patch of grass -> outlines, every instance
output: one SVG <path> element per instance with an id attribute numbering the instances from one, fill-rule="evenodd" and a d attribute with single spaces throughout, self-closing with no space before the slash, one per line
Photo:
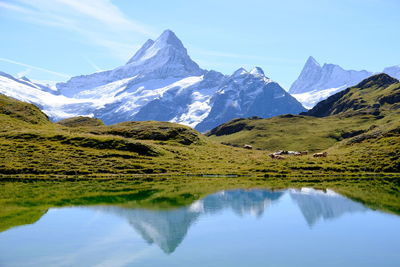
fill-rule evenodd
<path id="1" fill-rule="evenodd" d="M 0 114 L 8 116 L 15 119 L 33 124 L 49 124 L 48 118 L 39 108 L 32 104 L 26 103 L 0 94 Z"/>
<path id="2" fill-rule="evenodd" d="M 99 119 L 81 116 L 77 116 L 79 117 L 74 117 L 65 119 L 57 122 L 59 124 L 63 126 L 70 127 L 82 127 L 87 126 L 91 127 L 96 126 L 101 126 L 105 124 Z"/>
<path id="3" fill-rule="evenodd" d="M 98 127 L 90 129 L 90 133 L 97 134 L 115 135 L 127 138 L 131 138 L 141 140 L 146 140 L 169 141 L 177 142 L 184 145 L 196 144 L 200 144 L 203 138 L 200 134 L 189 127 L 177 124 L 167 122 L 149 121 L 144 121 L 142 122 L 127 122 L 119 123 L 114 125 L 103 127 Z"/>

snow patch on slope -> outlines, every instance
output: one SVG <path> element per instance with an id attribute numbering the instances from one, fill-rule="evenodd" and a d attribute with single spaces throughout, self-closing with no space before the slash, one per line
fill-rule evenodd
<path id="1" fill-rule="evenodd" d="M 63 109 L 66 105 L 87 103 L 87 100 L 83 100 L 70 98 L 60 95 L 56 95 L 43 90 L 38 86 L 31 86 L 27 84 L 3 75 L 0 75 L 0 93 L 19 100 L 37 105 L 41 108 L 43 112 L 53 119 L 61 119 L 75 116 L 84 114 L 88 116 L 92 114 L 90 112 L 86 112 L 77 109 L 76 112 L 68 112 Z"/>
<path id="2" fill-rule="evenodd" d="M 212 108 L 211 103 L 211 98 L 215 93 L 217 89 L 215 86 L 214 88 L 204 89 L 206 90 L 197 91 L 193 92 L 191 96 L 192 100 L 191 104 L 189 104 L 186 112 L 178 116 L 170 121 L 173 122 L 180 123 L 189 126 L 193 128 L 203 120 L 207 117 Z"/>
<path id="3" fill-rule="evenodd" d="M 292 96 L 296 98 L 300 103 L 302 103 L 305 108 L 310 109 L 314 107 L 317 103 L 328 98 L 328 97 L 341 91 L 347 88 L 346 84 L 345 86 L 340 87 L 336 88 L 329 88 L 321 91 L 315 90 L 303 93 L 297 94 L 292 94 Z"/>

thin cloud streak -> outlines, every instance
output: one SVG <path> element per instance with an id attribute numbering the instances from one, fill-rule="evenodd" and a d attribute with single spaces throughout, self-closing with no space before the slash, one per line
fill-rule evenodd
<path id="1" fill-rule="evenodd" d="M 30 23 L 63 29 L 81 36 L 89 43 L 109 50 L 111 55 L 119 59 L 128 60 L 129 56 L 133 53 L 132 48 L 136 47 L 135 43 L 138 36 L 155 37 L 155 32 L 148 26 L 126 17 L 120 9 L 109 0 L 98 0 L 94 1 L 88 0 L 37 0 L 33 1 L 29 0 L 15 0 L 14 4 L 0 3 L 0 8 L 9 11 L 14 18 L 26 21 Z"/>
<path id="2" fill-rule="evenodd" d="M 23 7 L 11 4 L 10 3 L 0 2 L 0 8 L 6 9 L 8 10 L 17 12 L 22 13 L 28 14 L 32 12 L 30 10 Z"/>
<path id="3" fill-rule="evenodd" d="M 1 61 L 17 65 L 40 71 L 55 75 L 61 77 L 65 78 L 69 78 L 72 76 L 70 75 L 58 72 L 55 72 L 50 70 L 35 66 L 12 60 L 4 58 L 0 58 L 0 62 Z"/>
<path id="4" fill-rule="evenodd" d="M 97 65 L 91 60 L 88 57 L 84 56 L 83 55 L 84 60 L 92 67 L 94 68 L 96 72 L 100 72 L 104 70 Z"/>

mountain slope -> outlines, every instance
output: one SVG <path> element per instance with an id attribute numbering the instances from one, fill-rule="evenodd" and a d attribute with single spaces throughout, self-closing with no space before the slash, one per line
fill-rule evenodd
<path id="1" fill-rule="evenodd" d="M 221 125 L 213 129 L 207 134 L 211 140 L 217 141 L 228 145 L 241 147 L 247 144 L 251 145 L 255 148 L 270 151 L 286 150 L 291 151 L 303 151 L 318 152 L 330 148 L 339 141 L 364 131 L 370 127 L 374 121 L 374 116 L 368 116 L 364 118 L 358 117 L 344 120 L 336 117 L 316 118 L 316 117 L 297 115 L 284 115 L 266 119 L 257 118 L 241 119 L 236 119 Z"/>
<path id="2" fill-rule="evenodd" d="M 33 83 L 26 79 L 18 79 L 5 73 L 0 72 L 0 93 L 16 99 L 34 104 L 37 106 L 53 120 L 57 120 L 78 115 L 91 115 L 93 110 L 92 103 L 90 101 L 83 99 L 73 99 L 59 94 L 58 92 L 39 84 Z"/>
<path id="3" fill-rule="evenodd" d="M 3 119 L 8 117 L 32 124 L 45 124 L 49 123 L 48 118 L 43 112 L 41 112 L 39 108 L 34 105 L 28 103 L 22 102 L 12 98 L 0 94 L 0 116 L 4 116 Z"/>

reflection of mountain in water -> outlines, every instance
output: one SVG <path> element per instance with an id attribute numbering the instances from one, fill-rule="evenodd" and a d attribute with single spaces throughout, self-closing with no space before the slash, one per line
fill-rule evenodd
<path id="1" fill-rule="evenodd" d="M 232 191 L 223 191 L 219 193 L 207 196 L 207 197 L 192 204 L 191 207 L 192 208 L 202 209 L 205 213 L 212 213 L 217 212 L 221 210 L 230 208 L 237 214 L 241 216 L 245 214 L 249 214 L 254 215 L 258 217 L 262 215 L 265 209 L 270 203 L 279 199 L 285 192 L 279 191 L 278 192 L 263 190 L 253 190 L 249 191 L 241 190 L 234 190 Z"/>
<path id="2" fill-rule="evenodd" d="M 139 209 L 132 209 L 117 207 L 101 207 L 103 211 L 111 212 L 126 218 L 139 234 L 150 244 L 155 243 L 166 253 L 172 253 L 183 240 L 190 226 L 203 214 L 213 214 L 223 210 L 231 208 L 235 213 L 241 216 L 245 214 L 249 214 L 257 216 L 261 216 L 268 205 L 272 202 L 277 200 L 282 196 L 284 192 L 276 192 L 264 190 L 253 190 L 249 191 L 243 190 L 234 190 L 230 191 L 223 191 L 219 193 L 210 195 L 188 206 L 173 210 L 166 210 L 162 211 Z"/>
<path id="3" fill-rule="evenodd" d="M 320 219 L 333 219 L 339 217 L 345 213 L 362 212 L 368 210 L 362 204 L 355 202 L 336 193 L 330 190 L 326 190 L 326 192 L 309 188 L 303 188 L 300 190 L 290 190 L 290 195 L 292 199 L 296 202 L 308 224 L 312 226 Z"/>
<path id="4" fill-rule="evenodd" d="M 214 214 L 227 209 L 232 209 L 234 213 L 240 216 L 248 214 L 258 217 L 262 216 L 269 204 L 281 198 L 285 191 L 279 191 L 275 192 L 266 190 L 234 190 L 230 191 L 224 191 L 210 195 L 187 206 L 172 210 L 159 210 L 131 209 L 127 208 L 110 206 L 98 208 L 104 211 L 110 212 L 127 219 L 136 231 L 150 244 L 156 243 L 165 253 L 172 253 L 183 240 L 190 226 L 198 220 L 201 215 Z M 308 188 L 304 188 L 300 190 L 288 190 L 289 195 L 299 207 L 308 224 L 312 226 L 320 219 L 331 219 L 336 218 L 346 213 L 359 212 L 368 210 L 363 205 L 346 198 L 329 190 L 325 191 L 321 191 Z"/>

